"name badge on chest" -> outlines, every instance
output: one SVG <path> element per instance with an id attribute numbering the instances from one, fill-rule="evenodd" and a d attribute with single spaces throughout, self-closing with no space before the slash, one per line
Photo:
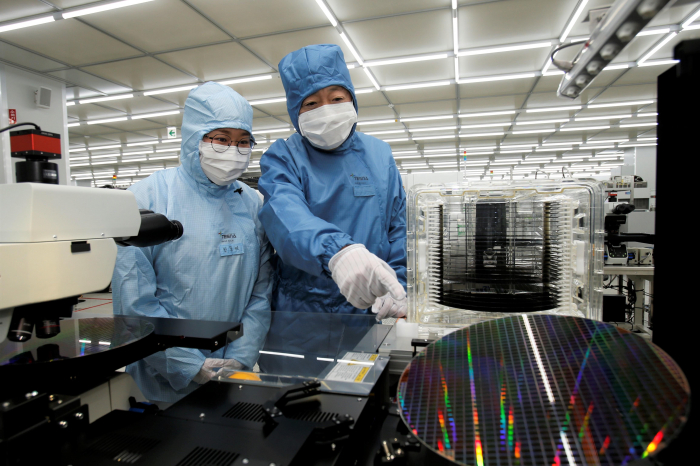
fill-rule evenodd
<path id="1" fill-rule="evenodd" d="M 219 247 L 220 256 L 224 257 L 225 256 L 240 255 L 244 253 L 244 245 L 240 243 L 221 243 Z"/>

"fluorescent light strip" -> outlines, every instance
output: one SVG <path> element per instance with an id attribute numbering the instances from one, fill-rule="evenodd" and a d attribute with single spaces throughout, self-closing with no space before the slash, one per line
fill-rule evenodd
<path id="1" fill-rule="evenodd" d="M 500 147 L 501 151 L 503 149 L 530 149 L 536 146 L 537 146 L 537 142 L 532 144 L 512 145 L 501 145 Z"/>
<path id="2" fill-rule="evenodd" d="M 253 131 L 253 134 L 271 134 L 276 133 L 293 131 L 293 129 L 289 127 L 285 128 L 278 128 L 262 129 Z"/>
<path id="3" fill-rule="evenodd" d="M 443 148 L 441 149 L 425 149 L 424 152 L 425 153 L 446 152 L 452 151 L 456 151 L 459 149 L 455 148 Z"/>
<path id="4" fill-rule="evenodd" d="M 402 130 L 393 130 L 381 131 L 367 132 L 364 134 L 371 135 L 375 135 L 373 136 L 387 134 L 405 133 L 408 132 L 404 129 Z"/>
<path id="5" fill-rule="evenodd" d="M 152 1 L 154 0 L 124 0 L 116 2 L 109 3 L 93 7 L 79 9 L 62 13 L 62 17 L 65 19 L 92 14 L 133 5 Z"/>
<path id="6" fill-rule="evenodd" d="M 156 95 L 174 92 L 178 92 L 190 90 L 200 85 L 198 84 L 193 84 L 191 85 L 181 86 L 165 89 L 146 91 L 143 93 L 145 97 L 146 96 Z"/>
<path id="7" fill-rule="evenodd" d="M 632 64 L 626 63 L 622 63 L 618 64 L 610 64 L 605 67 L 602 71 L 608 71 L 631 68 Z"/>
<path id="8" fill-rule="evenodd" d="M 564 151 L 568 151 L 574 149 L 571 147 L 549 148 L 543 148 L 537 147 L 539 148 L 535 148 L 536 152 L 549 152 Z"/>
<path id="9" fill-rule="evenodd" d="M 102 150 L 120 148 L 123 146 L 120 144 L 113 144 L 115 145 L 96 146 L 92 146 L 87 148 L 88 150 L 92 152 Z"/>
<path id="10" fill-rule="evenodd" d="M 396 138 L 392 139 L 383 139 L 384 142 L 402 142 L 409 141 L 409 138 Z"/>
<path id="11" fill-rule="evenodd" d="M 66 127 L 74 127 L 79 126 L 82 124 L 80 123 L 70 123 L 66 125 L 68 126 Z"/>
<path id="12" fill-rule="evenodd" d="M 429 128 L 431 127 L 425 128 L 414 128 L 416 129 L 410 128 L 407 130 L 410 132 L 416 132 L 435 131 L 456 130 L 459 128 L 456 126 L 450 126 L 448 127 L 439 127 Z"/>
<path id="13" fill-rule="evenodd" d="M 600 146 L 585 144 L 579 145 L 579 149 L 594 149 L 598 150 L 603 149 L 611 149 L 616 147 L 614 145 L 604 146 Z"/>
<path id="14" fill-rule="evenodd" d="M 545 42 L 538 42 L 529 44 L 525 44 L 509 46 L 502 46 L 490 47 L 478 49 L 461 51 L 457 53 L 458 57 L 478 55 L 513 51 L 534 49 L 539 48 L 547 48 L 552 46 L 552 41 L 547 41 Z"/>
<path id="15" fill-rule="evenodd" d="M 451 84 L 451 82 L 446 80 L 447 81 L 440 81 L 423 83 L 400 85 L 390 86 L 386 86 L 383 90 L 390 91 L 403 90 L 421 88 L 435 87 L 439 86 L 443 86 Z"/>
<path id="16" fill-rule="evenodd" d="M 357 89 L 355 90 L 355 94 L 361 94 L 370 93 L 375 91 L 375 89 L 369 88 L 365 88 L 363 89 Z"/>
<path id="17" fill-rule="evenodd" d="M 495 153 L 493 152 L 470 152 L 466 155 L 470 156 L 485 155 L 492 155 Z M 458 155 L 462 155 L 461 153 Z"/>
<path id="18" fill-rule="evenodd" d="M 155 151 L 151 150 L 146 150 L 144 151 L 128 152 L 122 153 L 122 156 L 143 155 L 144 154 L 151 154 Z"/>
<path id="19" fill-rule="evenodd" d="M 675 64 L 680 63 L 680 60 L 670 59 L 661 59 L 663 60 L 658 60 L 648 61 L 638 64 L 639 67 L 643 67 L 660 65 L 664 65 Z"/>
<path id="20" fill-rule="evenodd" d="M 591 127 L 587 127 L 565 128 L 560 128 L 561 133 L 562 132 L 579 131 L 586 131 L 603 130 L 608 129 L 611 127 L 609 126 L 589 126 Z"/>
<path id="21" fill-rule="evenodd" d="M 620 143 L 629 141 L 630 140 L 626 138 L 624 139 L 619 139 L 599 140 L 589 140 L 584 144 L 607 144 Z"/>
<path id="22" fill-rule="evenodd" d="M 493 132 L 491 133 L 481 133 L 465 134 L 461 133 L 460 132 L 459 137 L 467 138 L 474 137 L 483 137 L 496 136 L 500 136 L 504 135 L 504 132 Z"/>
<path id="23" fill-rule="evenodd" d="M 610 115 L 606 116 L 586 117 L 576 117 L 575 116 L 574 121 L 578 122 L 579 121 L 586 121 L 605 120 L 622 119 L 631 118 L 633 114 L 627 114 L 625 115 Z"/>
<path id="24" fill-rule="evenodd" d="M 401 118 L 399 120 L 400 122 L 404 122 L 425 121 L 434 120 L 451 119 L 455 117 L 452 115 L 444 115 L 442 116 L 421 117 Z"/>
<path id="25" fill-rule="evenodd" d="M 286 102 L 286 97 L 282 97 L 278 98 L 273 98 L 267 99 L 253 100 L 249 101 L 250 105 L 261 105 L 275 103 Z"/>
<path id="26" fill-rule="evenodd" d="M 181 110 L 175 110 L 173 111 L 159 112 L 147 114 L 133 115 L 131 117 L 132 120 L 140 119 L 157 117 L 171 115 L 179 114 Z"/>
<path id="27" fill-rule="evenodd" d="M 526 113 L 542 113 L 547 112 L 564 111 L 579 110 L 583 107 L 579 105 L 574 106 L 552 107 L 542 108 L 538 108 L 526 109 Z"/>
<path id="28" fill-rule="evenodd" d="M 579 144 L 581 143 L 577 141 L 571 141 L 569 142 L 547 143 L 543 143 L 542 146 L 560 146 L 562 145 L 567 146 Z"/>
<path id="29" fill-rule="evenodd" d="M 686 20 L 681 24 L 681 29 L 688 29 L 691 24 L 697 19 L 700 18 L 700 8 L 697 8 L 695 12 Z"/>
<path id="30" fill-rule="evenodd" d="M 659 124 L 655 122 L 650 122 L 652 123 L 645 123 L 631 124 L 619 125 L 620 128 L 628 128 L 641 127 L 652 126 L 656 126 Z"/>
<path id="31" fill-rule="evenodd" d="M 120 156 L 120 154 L 119 153 L 115 153 L 113 154 L 99 155 L 95 155 L 91 156 L 91 159 L 95 159 L 110 158 L 115 158 Z"/>
<path id="32" fill-rule="evenodd" d="M 81 148 L 69 149 L 69 152 L 82 152 L 87 150 L 87 148 L 83 148 L 85 147 Z"/>
<path id="33" fill-rule="evenodd" d="M 513 131 L 509 134 L 515 135 L 536 134 L 540 134 L 554 132 L 558 131 L 554 128 L 550 128 L 552 129 L 533 130 L 521 131 Z"/>
<path id="34" fill-rule="evenodd" d="M 159 141 L 157 140 L 149 142 L 130 143 L 126 144 L 127 147 L 137 146 L 152 145 L 159 144 Z"/>
<path id="35" fill-rule="evenodd" d="M 358 63 L 362 66 L 364 65 L 364 61 L 355 48 L 349 38 L 344 32 L 340 32 L 340 36 L 350 50 L 352 54 L 355 58 Z"/>
<path id="36" fill-rule="evenodd" d="M 472 129 L 476 128 L 497 127 L 502 127 L 509 126 L 514 122 L 510 121 L 509 122 L 497 123 L 486 124 L 468 125 L 462 125 L 461 124 L 460 129 Z"/>
<path id="37" fill-rule="evenodd" d="M 117 95 L 101 97 L 88 99 L 82 99 L 78 101 L 81 104 L 85 104 L 117 100 L 132 98 L 134 97 L 134 94 L 120 94 L 122 95 Z"/>
<path id="38" fill-rule="evenodd" d="M 519 79 L 532 78 L 538 75 L 536 72 L 529 72 L 527 73 L 522 73 L 506 75 L 485 76 L 481 77 L 459 79 L 458 84 L 466 84 L 497 81 Z"/>
<path id="39" fill-rule="evenodd" d="M 637 63 L 640 66 L 652 56 L 660 49 L 675 37 L 679 32 L 671 32 L 664 38 L 655 46 L 640 59 Z"/>
<path id="40" fill-rule="evenodd" d="M 357 125 L 363 125 L 370 126 L 368 125 L 387 124 L 394 123 L 398 121 L 399 120 L 391 119 L 387 119 L 385 120 L 378 120 L 362 121 L 357 123 Z"/>
<path id="41" fill-rule="evenodd" d="M 382 88 L 381 87 L 371 72 L 368 68 L 363 68 L 363 70 L 373 85 L 376 89 L 376 90 L 380 90 Z"/>
<path id="42" fill-rule="evenodd" d="M 88 125 L 100 124 L 107 123 L 123 121 L 125 121 L 129 118 L 125 117 L 119 117 L 117 118 L 112 118 L 96 120 L 87 122 Z"/>
<path id="43" fill-rule="evenodd" d="M 560 43 L 564 43 L 569 34 L 576 23 L 579 17 L 582 13 L 588 2 L 588 0 L 580 0 L 578 7 L 566 27 L 559 40 Z"/>
<path id="44" fill-rule="evenodd" d="M 465 114 L 459 114 L 458 117 L 461 118 L 485 117 L 491 116 L 512 115 L 518 113 L 516 110 L 509 110 L 507 111 L 484 112 L 477 113 Z"/>
<path id="45" fill-rule="evenodd" d="M 541 124 L 562 123 L 569 122 L 569 121 L 568 117 L 567 119 L 556 119 L 544 120 L 522 121 L 517 121 L 513 124 L 518 125 L 536 125 Z"/>
<path id="46" fill-rule="evenodd" d="M 0 26 L 0 33 L 3 32 L 19 29 L 23 28 L 51 22 L 55 21 L 53 15 L 46 17 L 25 21 L 15 23 L 3 26 Z"/>
<path id="47" fill-rule="evenodd" d="M 458 18 L 458 14 L 453 4 L 452 20 L 452 24 L 453 46 L 453 53 L 458 56 L 459 44 L 459 31 L 458 27 L 459 25 Z"/>
<path id="48" fill-rule="evenodd" d="M 364 66 L 369 67 L 380 66 L 394 64 L 407 63 L 425 61 L 448 58 L 449 55 L 446 53 L 441 53 L 437 54 L 434 54 L 401 58 L 391 59 L 377 60 L 369 61 L 365 62 Z"/>
<path id="49" fill-rule="evenodd" d="M 326 5 L 324 1 L 322 0 L 316 0 L 316 2 L 333 27 L 337 27 L 338 23 L 334 16 Z"/>
<path id="50" fill-rule="evenodd" d="M 231 80 L 218 81 L 219 84 L 225 85 L 229 85 L 241 83 L 260 81 L 265 80 L 272 79 L 272 75 L 265 75 L 261 76 L 257 76 L 240 78 L 229 79 Z"/>
<path id="51" fill-rule="evenodd" d="M 430 140 L 449 139 L 456 138 L 459 136 L 455 135 L 447 135 L 443 136 L 427 136 L 421 137 L 413 136 L 413 138 L 411 139 L 418 140 Z"/>
<path id="52" fill-rule="evenodd" d="M 495 150 L 497 146 L 476 146 L 474 147 L 465 147 L 458 149 L 461 151 L 473 151 L 471 150 L 480 151 Z"/>
<path id="53" fill-rule="evenodd" d="M 393 158 L 397 160 L 402 159 L 409 159 L 420 158 L 423 156 L 419 155 L 415 155 L 413 156 L 400 156 L 396 157 L 396 156 Z"/>
<path id="54" fill-rule="evenodd" d="M 172 156 L 165 156 L 149 157 L 149 160 L 153 160 L 170 159 L 178 159 L 179 157 L 178 155 L 174 155 Z"/>
<path id="55" fill-rule="evenodd" d="M 532 151 L 531 147 L 530 149 L 510 150 L 499 150 L 500 155 L 501 154 L 505 154 L 520 153 L 530 152 Z"/>

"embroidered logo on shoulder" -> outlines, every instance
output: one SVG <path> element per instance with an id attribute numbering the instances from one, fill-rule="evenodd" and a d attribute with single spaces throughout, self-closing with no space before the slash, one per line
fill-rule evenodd
<path id="1" fill-rule="evenodd" d="M 357 176 L 353 174 L 351 174 L 350 177 L 354 179 L 356 181 L 367 181 L 369 180 L 367 176 Z"/>

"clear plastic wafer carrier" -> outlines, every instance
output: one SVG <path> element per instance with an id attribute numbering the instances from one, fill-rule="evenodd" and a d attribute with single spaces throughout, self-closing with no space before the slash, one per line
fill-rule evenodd
<path id="1" fill-rule="evenodd" d="M 505 181 L 487 181 L 412 186 L 408 194 L 408 274 L 408 322 L 420 323 L 421 331 L 442 333 L 439 328 L 461 327 L 482 321 L 524 313 L 554 314 L 601 319 L 604 236 L 603 188 L 598 181 L 567 178 L 559 180 Z"/>

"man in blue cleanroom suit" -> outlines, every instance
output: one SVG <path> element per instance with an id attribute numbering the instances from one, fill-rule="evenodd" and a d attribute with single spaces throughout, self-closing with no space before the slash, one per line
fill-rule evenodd
<path id="1" fill-rule="evenodd" d="M 214 83 L 206 83 L 191 91 L 186 101 L 182 125 L 181 166 L 157 172 L 129 188 L 135 195 L 139 206 L 180 221 L 185 231 L 181 239 L 157 246 L 144 248 L 120 248 L 113 277 L 114 314 L 236 322 L 243 322 L 244 336 L 216 352 L 182 348 L 167 349 L 128 366 L 127 371 L 132 375 L 147 398 L 154 401 L 175 402 L 212 377 L 217 368 L 253 369 L 270 325 L 270 296 L 273 283 L 272 250 L 257 215 L 263 203 L 256 192 L 236 179 L 247 167 L 251 151 L 252 109 L 246 100 L 230 88 Z M 226 142 L 228 133 L 230 146 L 220 145 L 212 152 L 212 144 Z"/>
<path id="2" fill-rule="evenodd" d="M 279 139 L 266 151 L 261 160 L 262 175 L 258 185 L 266 200 L 259 217 L 280 259 L 277 266 L 279 281 L 273 293 L 273 309 L 280 311 L 355 314 L 370 314 L 370 307 L 380 318 L 405 315 L 406 250 L 405 196 L 401 178 L 387 143 L 356 131 L 357 105 L 354 90 L 342 51 L 337 45 L 312 45 L 291 53 L 280 60 L 279 71 L 286 93 L 289 116 L 297 132 L 286 140 Z M 316 333 L 307 324 L 314 319 L 305 316 L 298 320 L 291 319 L 284 329 L 286 346 L 292 353 L 294 348 L 304 352 L 313 341 L 328 337 Z M 273 331 L 278 327 L 273 316 Z"/>

